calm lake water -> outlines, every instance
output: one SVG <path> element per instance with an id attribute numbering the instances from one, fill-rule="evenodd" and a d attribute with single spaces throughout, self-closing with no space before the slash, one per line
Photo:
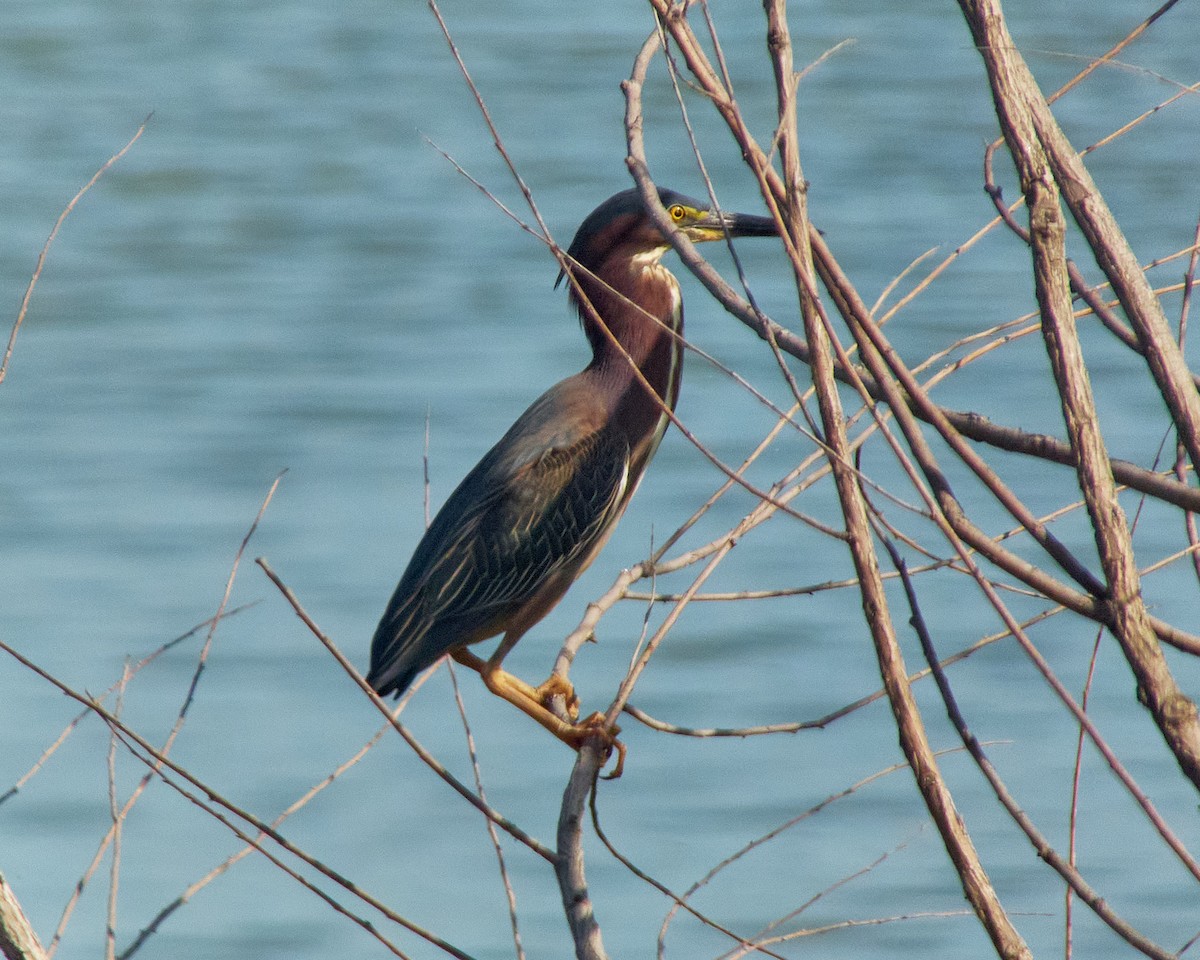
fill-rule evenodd
<path id="1" fill-rule="evenodd" d="M 222 624 L 174 757 L 221 793 L 269 821 L 352 754 L 378 729 L 378 718 L 250 559 L 265 555 L 325 631 L 362 667 L 376 621 L 422 529 L 425 429 L 433 508 L 536 394 L 587 360 L 547 251 L 454 170 L 440 147 L 527 220 L 528 216 L 427 7 L 379 0 L 125 4 L 8 0 L 1 34 L 0 275 L 9 326 L 42 243 L 66 201 L 153 111 L 145 135 L 76 208 L 52 250 L 0 395 L 0 637 L 77 690 L 102 692 L 123 667 L 215 613 L 237 550 L 276 474 L 287 471 L 239 567 L 229 607 L 255 604 Z M 887 5 L 797 2 L 791 16 L 799 64 L 854 39 L 801 84 L 801 123 L 814 217 L 868 302 L 930 247 L 948 254 L 992 216 L 981 182 L 982 149 L 997 131 L 978 56 L 954 4 L 911 0 Z M 727 871 L 695 903 L 747 935 L 886 855 L 876 869 L 827 895 L 785 928 L 910 914 L 951 913 L 847 931 L 782 947 L 792 956 L 957 958 L 990 954 L 904 769 L 807 820 Z M 560 243 L 603 198 L 626 186 L 620 85 L 652 23 L 639 3 L 445 2 L 444 14 L 513 158 Z M 887 705 L 878 702 L 820 733 L 721 741 L 670 738 L 626 721 L 627 774 L 601 788 L 600 816 L 614 843 L 651 875 L 681 891 L 735 849 L 899 759 Z M 393 736 L 288 822 L 286 836 L 404 914 L 480 959 L 514 956 L 504 896 L 482 821 Z M 634 702 L 670 723 L 735 727 L 815 718 L 876 690 L 879 677 L 855 593 L 691 606 L 639 685 Z M 108 826 L 107 732 L 90 719 L 0 813 L 0 865 L 45 940 Z M 168 920 L 141 957 L 385 957 L 380 944 L 257 856 L 248 857 Z M 1075 728 L 1015 647 L 999 643 L 954 674 L 960 696 L 1019 800 L 1063 851 Z M 1079 856 L 1088 879 L 1145 933 L 1174 950 L 1200 929 L 1197 889 L 1088 753 Z M 1200 104 L 1193 95 L 1089 160 L 1144 263 L 1188 245 L 1199 208 Z M 593 569 L 508 660 L 516 673 L 539 679 L 589 602 L 689 516 L 723 478 L 673 430 L 617 534 Z M 228 831 L 157 782 L 131 815 L 124 837 L 117 940 L 120 949 L 166 904 L 239 847 Z M 912 362 L 1032 309 L 1025 251 L 995 232 L 890 323 L 891 338 Z M 490 802 L 548 844 L 572 756 L 467 676 L 461 678 Z M 1088 145 L 1195 79 L 1200 7 L 1186 4 L 1056 108 L 1075 144 Z M 1038 956 L 1061 955 L 1062 892 L 961 755 L 945 759 L 946 774 L 1006 905 Z M 1121 38 L 1151 7 L 1120 2 L 1023 0 L 1009 5 L 1013 32 L 1046 90 Z M 1197 847 L 1196 799 L 1133 699 L 1130 674 L 1106 641 L 1093 702 L 1100 725 L 1185 841 Z M 1041 343 L 1032 336 L 938 388 L 941 402 L 1061 436 Z M 807 527 L 778 517 L 740 543 L 706 590 L 794 588 L 848 575 L 845 550 Z M 0 792 L 24 774 L 75 713 L 74 704 L 10 658 L 0 659 Z M 772 426 L 773 415 L 700 357 L 689 357 L 679 415 L 720 458 L 739 464 Z M 1119 455 L 1150 465 L 1166 422 L 1132 360 L 1098 332 L 1086 342 L 1109 438 Z M 588 878 L 612 957 L 651 956 L 668 902 L 591 843 Z M 761 141 L 770 138 L 774 102 L 758 4 L 713 4 L 741 102 Z M 768 351 L 685 278 L 690 339 L 784 405 L 791 402 Z M 553 876 L 538 857 L 505 842 L 529 957 L 571 955 Z M 183 699 L 203 636 L 170 650 L 129 686 L 123 713 L 152 742 L 163 741 Z M 644 603 L 613 610 L 572 671 L 587 710 L 607 705 L 643 631 Z M 703 188 L 660 61 L 646 93 L 650 159 L 659 182 L 702 196 Z M 464 781 L 473 777 L 445 669 L 429 680 L 404 715 L 413 732 Z M 717 123 L 693 97 L 690 114 L 725 207 L 761 212 L 755 186 Z M 921 599 L 945 653 L 997 630 L 995 617 L 965 610 L 961 581 L 931 579 Z M 782 324 L 799 327 L 786 261 L 772 242 L 738 248 L 759 303 Z M 95 957 L 103 946 L 107 864 L 83 896 L 57 957 Z M 1035 636 L 1075 692 L 1086 675 L 1092 630 L 1054 621 Z M 1155 613 L 1193 632 L 1200 628 L 1196 582 L 1174 568 L 1146 582 Z M 1003 462 L 1033 508 L 1048 511 L 1075 498 L 1070 472 Z M 730 942 L 683 917 L 666 937 L 670 957 L 718 956 Z M 1137 536 L 1145 564 L 1178 547 L 1175 517 L 1150 509 Z M 769 485 L 813 450 L 795 433 L 778 441 L 750 476 Z M 733 492 L 683 542 L 696 547 L 726 531 L 753 503 Z M 1089 916 L 1079 917 L 1079 956 L 1132 955 Z M 444 956 L 322 882 L 414 957 Z M 929 684 L 917 688 L 938 749 L 957 745 Z M 827 481 L 795 503 L 829 521 L 834 503 Z M 144 769 L 119 750 L 118 783 L 126 795 Z M 1090 558 L 1086 529 L 1066 519 L 1061 535 Z M 1185 690 L 1200 697 L 1196 665 L 1173 661 Z M 883 447 L 874 446 L 863 465 L 888 477 Z M 1179 260 L 1155 281 L 1179 282 Z M 688 571 L 659 586 L 684 590 Z"/>

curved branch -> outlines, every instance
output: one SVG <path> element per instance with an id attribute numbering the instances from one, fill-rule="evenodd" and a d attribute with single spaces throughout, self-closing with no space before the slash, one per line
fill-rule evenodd
<path id="1" fill-rule="evenodd" d="M 963 438 L 993 442 L 1001 448 L 1071 465 L 1076 461 L 1068 443 L 994 424 L 977 414 L 948 411 L 934 404 L 899 360 L 815 228 L 808 227 L 807 236 L 816 269 L 859 342 L 875 348 L 863 353 L 871 365 L 869 374 L 846 358 L 832 358 L 831 376 L 890 406 L 903 426 L 906 414 L 932 424 L 966 462 L 979 466 L 975 453 L 962 443 Z M 1058 603 L 1099 622 L 1107 623 L 1110 613 L 1105 602 L 1092 593 L 1072 589 L 1032 564 L 998 546 L 970 522 L 949 492 L 932 458 L 926 458 L 922 468 L 939 495 L 939 503 L 958 536 L 1004 570 Z M 784 198 L 783 183 L 747 130 L 725 88 L 719 83 L 680 9 L 663 0 L 651 0 L 704 92 L 728 123 L 776 210 Z M 698 254 L 684 236 L 674 236 L 675 248 L 687 267 L 728 310 L 758 333 L 811 366 L 813 354 L 810 343 L 771 321 L 742 300 Z M 1110 460 L 1114 476 L 1123 484 L 1200 513 L 1200 490 L 1142 469 Z M 1152 617 L 1153 630 L 1161 640 L 1193 653 L 1200 652 L 1200 639 Z M 637 181 L 647 177 L 638 124 L 627 125 L 631 149 L 627 163 Z M 1043 539 L 1043 545 L 1083 583 L 1099 586 L 1055 541 Z M 1026 514 L 1014 498 L 1004 499 L 1005 488 L 992 473 L 989 484 L 1006 505 Z M 915 426 L 908 422 L 905 432 L 911 442 L 928 449 Z M 636 77 L 625 85 L 628 98 L 640 96 L 640 80 Z M 626 115 L 637 117 L 641 113 L 631 105 Z"/>

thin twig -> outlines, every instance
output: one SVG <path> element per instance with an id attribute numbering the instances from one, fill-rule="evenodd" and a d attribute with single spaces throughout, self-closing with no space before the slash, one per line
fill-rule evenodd
<path id="1" fill-rule="evenodd" d="M 867 876 L 894 854 L 908 846 L 905 840 L 863 867 L 840 878 L 812 896 L 798 907 L 775 919 L 756 934 L 750 943 L 742 945 L 721 955 L 717 960 L 738 960 L 750 953 L 756 952 L 768 945 L 773 946 L 847 926 L 848 921 L 816 928 L 801 929 L 774 936 L 768 934 L 811 908 L 831 893 L 855 881 Z M 894 918 L 877 918 L 877 922 L 887 922 Z"/>
<path id="2" fill-rule="evenodd" d="M 1068 826 L 1069 835 L 1068 862 L 1072 867 L 1076 867 L 1078 819 L 1083 760 L 1083 751 L 1086 741 L 1086 731 L 1080 726 L 1077 737 L 1073 766 Z M 1081 710 L 1087 711 L 1104 631 L 1097 631 L 1091 654 L 1088 661 L 1088 669 L 1080 699 Z M 1073 943 L 1073 920 L 1074 890 L 1069 884 L 1064 891 L 1064 960 L 1071 960 Z"/>
<path id="3" fill-rule="evenodd" d="M 1008 149 L 1018 169 L 1029 212 L 1035 286 L 1046 345 L 1076 461 L 1078 481 L 1086 502 L 1105 579 L 1106 620 L 1138 681 L 1139 698 L 1149 710 L 1185 775 L 1200 789 L 1200 712 L 1177 684 L 1154 633 L 1142 595 L 1128 525 L 1120 506 L 1071 309 L 1071 291 L 1066 269 L 1066 222 L 1058 202 L 1062 197 L 1122 303 L 1193 466 L 1200 466 L 1200 400 L 1178 344 L 1170 335 L 1162 309 L 1090 175 L 1062 133 L 1011 38 L 996 0 L 960 0 L 961 8 L 983 58 Z"/>
<path id="4" fill-rule="evenodd" d="M 198 893 L 246 857 L 257 851 L 265 836 L 261 834 L 211 869 L 202 877 L 188 886 L 182 893 L 161 909 L 118 956 L 115 960 L 128 960 L 137 952 L 174 912 L 187 903 Z M 382 738 L 392 726 L 385 724 L 362 747 L 319 782 L 294 801 L 270 823 L 272 828 L 277 829 L 293 814 L 306 805 L 325 788 L 331 785 L 344 773 L 360 761 Z M 414 682 L 414 689 L 425 681 L 423 677 Z M 397 709 L 403 709 L 406 699 Z"/>
<path id="5" fill-rule="evenodd" d="M 23 789 L 74 731 L 81 721 L 93 713 L 85 708 L 72 718 L 49 747 L 45 749 L 32 766 L 6 791 L 0 795 L 0 804 L 10 799 Z M 218 618 L 210 617 L 194 626 L 184 633 L 163 644 L 130 667 L 131 676 L 135 675 L 164 653 L 212 626 Z M 255 606 L 262 601 L 256 600 L 225 611 L 221 617 L 227 619 Z M 97 700 L 102 703 L 119 688 L 121 681 L 117 680 L 105 691 L 98 695 Z"/>
<path id="6" fill-rule="evenodd" d="M 143 756 L 136 747 L 145 746 L 125 739 L 123 743 L 133 756 L 154 770 L 161 781 L 226 828 L 239 840 L 249 845 L 275 867 L 303 888 L 318 897 L 337 913 L 355 923 L 401 960 L 410 959 L 370 921 L 352 911 L 290 866 L 262 844 L 263 837 L 254 838 L 218 809 L 223 807 L 243 819 L 247 819 L 245 812 L 229 805 L 205 787 L 199 788 L 218 804 L 208 803 L 197 793 L 190 790 L 162 771 L 164 765 L 178 773 L 180 769 L 171 764 L 162 764 L 152 756 Z M 400 925 L 430 941 L 458 960 L 474 960 L 471 956 L 434 936 L 396 914 L 380 902 L 296 847 L 284 841 L 285 849 L 311 865 Z M 278 843 L 281 839 L 277 834 L 271 837 Z M 125 729 L 120 732 L 126 736 L 131 732 Z M 185 779 L 192 781 L 190 775 L 184 774 Z"/>
<path id="7" fill-rule="evenodd" d="M 979 418 L 957 414 L 932 403 L 871 319 L 862 302 L 816 232 L 810 229 L 807 236 L 822 277 L 857 338 L 873 346 L 869 379 L 843 356 L 833 365 L 833 375 L 856 386 L 865 396 L 886 401 L 898 418 L 911 410 L 933 424 L 954 450 L 993 491 L 999 500 L 1090 593 L 1076 592 L 1012 552 L 1001 550 L 969 520 L 952 494 L 927 445 L 911 422 L 905 428 L 906 439 L 921 451 L 922 468 L 939 494 L 940 506 L 952 521 L 957 534 L 1008 572 L 1048 597 L 1102 623 L 1108 614 L 1107 606 L 1095 596 L 1104 586 L 1052 535 L 1041 527 L 1029 511 L 963 439 L 980 439 Z M 707 60 L 678 10 L 671 14 L 664 0 L 652 0 L 711 100 L 729 123 L 745 153 L 753 159 L 770 203 L 782 199 L 783 182 L 763 163 L 761 153 L 746 129 L 738 112 L 707 66 Z M 761 332 L 762 319 L 748 312 L 731 290 L 695 253 L 685 236 L 672 237 L 678 252 L 689 268 L 726 307 Z M 1200 651 L 1200 640 L 1153 617 L 1153 629 L 1163 641 Z M 805 362 L 812 363 L 812 347 L 781 328 L 771 328 L 782 345 L 787 337 Z M 1062 446 L 1062 463 L 1075 463 L 1069 447 L 1049 438 L 1040 438 L 1044 453 Z M 639 155 L 628 162 L 637 179 L 645 159 Z M 1016 449 L 1028 452 L 1018 430 L 1010 437 Z M 1126 471 L 1114 461 L 1113 472 L 1124 482 Z M 797 252 L 785 236 L 785 246 L 791 256 Z M 1200 497 L 1200 490 L 1192 490 L 1182 498 Z M 1141 470 L 1138 485 L 1152 474 Z M 1189 489 L 1174 481 L 1166 481 L 1181 491 Z M 901 378 L 903 390 L 891 380 L 893 376 Z M 639 131 L 627 123 L 631 136 Z M 638 89 L 631 89 L 626 96 L 636 96 Z"/>
<path id="8" fill-rule="evenodd" d="M 872 637 L 880 672 L 895 717 L 900 743 L 919 789 L 959 875 L 966 896 L 1001 957 L 1025 960 L 1032 955 L 1000 904 L 941 774 L 908 682 L 902 654 L 893 627 L 873 545 L 865 496 L 852 469 L 840 398 L 834 382 L 834 352 L 843 352 L 820 302 L 816 286 L 813 249 L 819 239 L 808 223 L 805 182 L 800 167 L 798 133 L 791 89 L 792 59 L 789 29 L 783 0 L 766 0 L 769 46 L 774 62 L 781 127 L 782 188 L 780 216 L 794 245 L 787 245 L 796 281 L 805 333 L 811 352 L 811 374 L 816 390 L 836 488 L 849 539 L 850 554 L 860 581 L 864 618 Z M 860 350 L 866 346 L 856 330 Z"/>
<path id="9" fill-rule="evenodd" d="M 1198 263 L 1200 259 L 1200 220 L 1198 220 L 1193 239 L 1192 249 L 1184 277 L 1184 288 L 1180 310 L 1179 329 L 1179 343 L 1181 348 L 1185 346 L 1188 322 Z M 1200 532 L 1197 528 L 1196 514 L 1190 511 L 1185 514 L 1184 520 L 1185 530 L 1189 544 L 1195 547 L 1200 544 Z M 1183 482 L 1187 482 L 1186 451 L 1182 444 L 1177 443 L 1177 454 L 1174 466 L 1176 478 Z M 1200 550 L 1192 553 L 1192 566 L 1198 581 L 1200 581 Z"/>
<path id="10" fill-rule="evenodd" d="M 275 478 L 263 500 L 255 517 L 243 538 L 235 555 L 217 611 L 208 622 L 208 630 L 182 703 L 171 728 L 161 748 L 161 755 L 168 756 L 183 728 L 215 637 L 216 630 L 224 615 L 243 553 L 263 516 L 285 472 L 281 471 Z M 126 800 L 116 824 L 111 827 L 102 839 L 92 860 L 81 878 L 76 884 L 61 916 L 48 948 L 48 953 L 53 956 L 82 893 L 101 863 L 105 851 L 114 839 L 117 828 L 153 781 L 154 771 L 145 774 Z"/>
<path id="11" fill-rule="evenodd" d="M 1144 348 L 1149 371 L 1166 404 L 1194 467 L 1200 468 L 1200 398 L 1180 347 L 1171 335 L 1166 317 L 1115 219 L 1083 163 L 1054 118 L 1008 32 L 997 0 L 958 0 L 985 65 L 1001 121 L 1020 104 L 1030 136 L 1035 136 L 1065 203 L 1124 308 L 1125 313 Z M 1019 162 L 1022 148 L 1006 128 L 1005 135 L 1014 158 Z M 1200 785 L 1200 774 L 1191 774 Z"/>
<path id="12" fill-rule="evenodd" d="M 698 880 L 691 884 L 685 892 L 677 897 L 673 897 L 676 901 L 665 916 L 658 933 L 658 953 L 661 957 L 665 952 L 665 939 L 669 927 L 680 907 L 695 914 L 688 902 L 702 889 L 712 883 L 719 874 L 760 847 L 774 840 L 785 832 L 814 817 L 833 804 L 857 793 L 870 784 L 891 774 L 909 768 L 908 763 L 897 763 L 878 771 L 827 797 L 764 834 L 750 841 L 712 867 Z M 755 946 L 752 938 L 736 937 L 741 947 L 756 949 L 774 956 L 760 944 Z"/>
<path id="13" fill-rule="evenodd" d="M 153 114 L 149 114 L 127 143 L 98 169 L 91 178 L 72 198 L 59 215 L 38 256 L 34 270 L 26 289 L 3 356 L 0 360 L 0 384 L 4 381 L 19 331 L 25 319 L 34 290 L 40 278 L 49 250 L 57 236 L 65 220 L 85 194 L 90 190 L 105 172 L 124 156 L 143 133 Z"/>
<path id="14" fill-rule="evenodd" d="M 769 205 L 781 203 L 784 193 L 783 182 L 766 162 L 766 157 L 752 138 L 734 104 L 718 82 L 681 9 L 671 5 L 670 0 L 651 0 L 652 6 L 681 49 L 689 67 L 707 97 L 729 125 L 762 184 Z M 997 424 L 980 415 L 929 404 L 914 407 L 914 412 L 922 420 L 936 419 L 953 433 L 977 442 L 1066 465 L 1075 463 L 1069 444 L 1058 439 Z M 697 254 L 686 238 L 673 237 L 672 242 L 685 264 L 725 309 L 763 338 L 774 337 L 782 350 L 809 364 L 811 356 L 810 346 L 804 339 L 752 310 Z M 1179 506 L 1200 511 L 1200 490 L 1161 476 L 1124 461 L 1112 461 L 1113 470 L 1119 482 Z M 853 290 L 823 240 L 814 228 L 809 237 L 817 267 L 825 283 L 841 297 Z M 908 404 L 905 394 L 886 396 L 874 377 L 838 361 L 834 366 L 834 376 L 842 383 L 862 383 L 872 400 Z M 856 296 L 839 303 L 839 310 L 853 312 L 858 323 L 870 323 L 869 313 Z"/>
<path id="15" fill-rule="evenodd" d="M 112 834 L 109 889 L 108 893 L 105 938 L 105 960 L 115 960 L 115 949 L 119 880 L 121 867 L 124 812 L 119 807 L 117 801 L 116 758 L 118 738 L 115 731 L 110 731 L 110 740 L 107 764 L 109 809 Z M 119 717 L 122 711 L 125 691 L 130 677 L 130 667 L 128 659 L 124 665 L 113 714 Z"/>
<path id="16" fill-rule="evenodd" d="M 500 841 L 495 825 L 491 819 L 485 818 L 485 823 L 489 838 L 496 856 L 502 884 L 504 888 L 517 960 L 526 960 L 520 932 L 515 891 L 513 887 Z M 447 665 L 457 707 L 463 727 L 477 792 L 481 800 L 487 802 L 473 733 L 469 722 L 453 662 L 448 660 Z"/>
<path id="17" fill-rule="evenodd" d="M 280 591 L 307 628 L 321 643 L 397 732 L 431 770 L 485 816 L 516 839 L 551 863 L 555 860 L 555 853 L 484 802 L 437 761 L 390 711 L 387 705 L 370 686 L 353 665 L 311 618 L 290 589 L 279 577 L 264 558 L 260 557 L 255 561 Z"/>
<path id="18" fill-rule="evenodd" d="M 399 956 L 403 956 L 367 921 L 349 912 L 326 893 L 298 874 L 265 846 L 261 837 L 256 841 L 225 813 L 254 829 L 277 845 L 389 919 L 460 960 L 474 960 L 468 954 L 397 913 L 380 900 L 292 842 L 260 818 L 234 803 L 156 748 L 147 740 L 88 695 L 81 693 L 48 672 L 1 639 L 0 649 L 24 667 L 94 713 L 110 727 L 118 732 L 125 747 L 160 780 L 204 810 L 238 837 L 336 910 L 354 920 Z M 187 783 L 194 791 L 176 781 L 170 774 Z"/>

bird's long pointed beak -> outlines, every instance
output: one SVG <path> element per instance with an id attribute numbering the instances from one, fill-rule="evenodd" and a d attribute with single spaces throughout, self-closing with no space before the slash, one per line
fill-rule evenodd
<path id="1" fill-rule="evenodd" d="M 718 213 L 710 211 L 704 219 L 684 228 L 685 232 L 693 242 L 703 242 L 724 239 L 727 235 L 731 237 L 773 236 L 779 235 L 774 218 L 739 213 L 723 212 Z"/>

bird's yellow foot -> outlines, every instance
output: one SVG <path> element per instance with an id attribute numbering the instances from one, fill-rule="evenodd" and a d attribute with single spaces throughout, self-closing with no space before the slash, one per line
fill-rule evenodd
<path id="1" fill-rule="evenodd" d="M 573 722 L 578 719 L 580 702 L 571 683 L 566 677 L 554 672 L 551 676 L 534 690 L 541 704 L 553 712 L 554 707 L 553 702 L 556 697 L 562 697 L 566 716 Z"/>
<path id="2" fill-rule="evenodd" d="M 597 712 L 571 727 L 568 735 L 562 738 L 577 750 L 593 738 L 603 746 L 606 761 L 615 749 L 617 756 L 617 762 L 611 773 L 604 775 L 604 779 L 617 779 L 622 775 L 626 756 L 626 746 L 617 738 L 621 728 L 616 725 L 608 726 L 604 714 Z"/>

